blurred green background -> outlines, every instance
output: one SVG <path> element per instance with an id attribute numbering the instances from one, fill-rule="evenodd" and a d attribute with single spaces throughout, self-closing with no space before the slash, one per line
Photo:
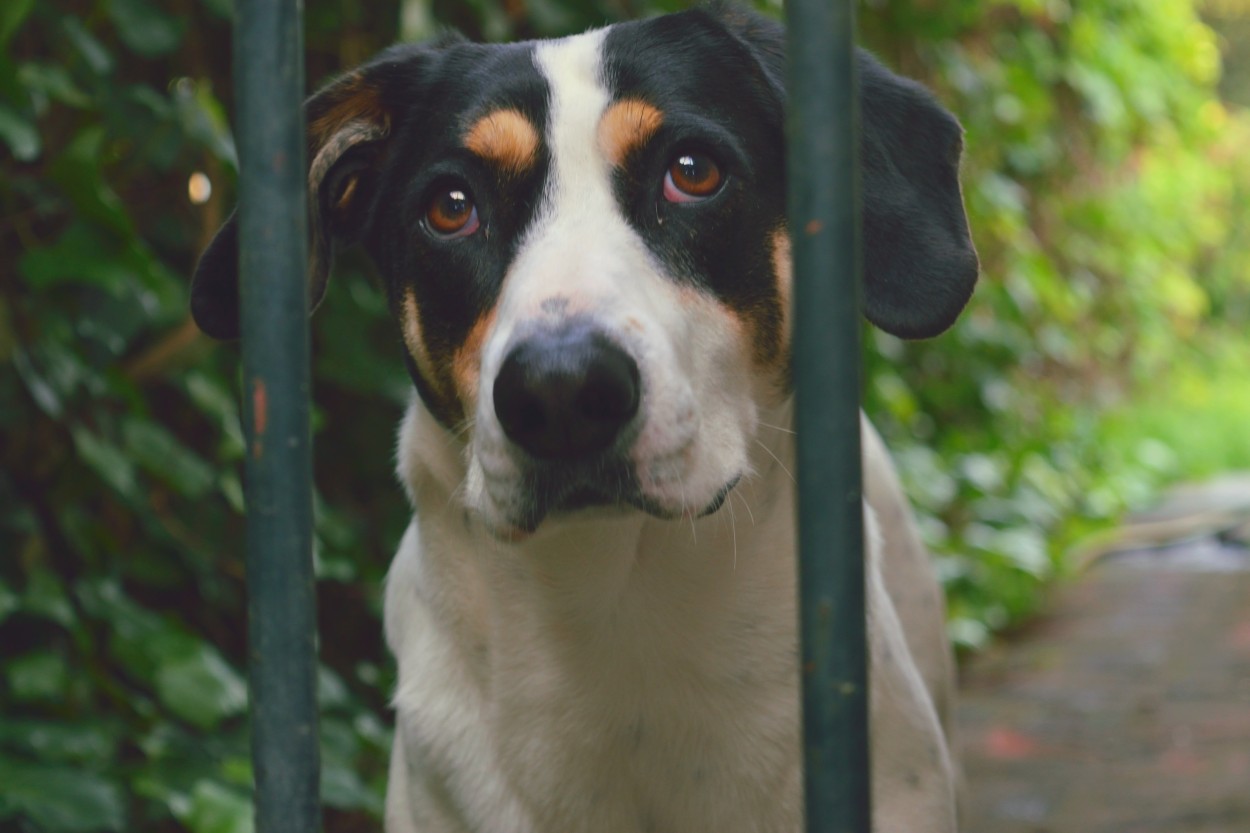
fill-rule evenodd
<path id="1" fill-rule="evenodd" d="M 237 346 L 210 344 L 187 319 L 187 282 L 196 256 L 233 203 L 236 158 L 230 131 L 230 0 L 2 0 L 0 25 L 0 829 L 20 831 L 178 831 L 240 833 L 251 829 L 245 716 L 241 457 Z M 984 271 L 974 302 L 952 333 L 915 345 L 870 332 L 866 405 L 894 449 L 951 596 L 951 636 L 971 650 L 1035 610 L 1072 544 L 1175 481 L 1250 463 L 1250 130 L 1250 2 L 1177 0 L 869 0 L 860 6 L 862 40 L 898 70 L 929 83 L 967 126 L 964 190 Z M 407 515 L 391 471 L 393 429 L 410 390 L 378 289 L 361 260 L 346 259 L 314 321 L 317 527 L 326 830 L 377 830 L 390 730 L 386 704 L 392 674 L 378 623 L 380 582 Z M 676 0 L 306 0 L 309 86 L 400 38 L 423 38 L 446 24 L 485 40 L 552 35 L 680 7 Z"/>

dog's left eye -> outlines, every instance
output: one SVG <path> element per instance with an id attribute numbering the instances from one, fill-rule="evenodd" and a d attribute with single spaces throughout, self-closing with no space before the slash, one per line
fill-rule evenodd
<path id="1" fill-rule="evenodd" d="M 451 238 L 468 236 L 478 229 L 480 224 L 476 206 L 468 189 L 460 186 L 453 186 L 436 193 L 429 203 L 425 215 L 426 224 L 431 231 L 438 236 Z"/>
<path id="2" fill-rule="evenodd" d="M 720 168 L 710 157 L 704 154 L 690 152 L 679 154 L 671 163 L 666 173 L 663 188 L 664 197 L 671 202 L 682 203 L 698 201 L 711 196 L 720 188 L 723 178 Z"/>

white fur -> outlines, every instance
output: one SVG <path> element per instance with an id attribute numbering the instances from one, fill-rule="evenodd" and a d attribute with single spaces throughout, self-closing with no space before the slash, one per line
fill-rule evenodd
<path id="1" fill-rule="evenodd" d="M 400 472 L 417 509 L 387 578 L 386 636 L 399 664 L 398 720 L 387 805 L 388 833 L 799 833 L 802 815 L 796 649 L 793 450 L 789 404 L 758 397 L 743 336 L 718 306 L 669 280 L 617 208 L 594 132 L 608 96 L 597 81 L 601 32 L 538 46 L 536 62 L 552 84 L 552 174 L 538 221 L 507 276 L 494 326 L 485 343 L 472 437 L 459 439 L 440 427 L 418 401 L 409 408 L 399 442 Z M 685 516 L 666 521 L 632 510 L 594 510 L 550 518 L 524 541 L 499 540 L 524 483 L 493 412 L 489 384 L 518 333 L 547 320 L 542 302 L 560 296 L 615 338 L 636 358 L 643 381 L 642 426 L 631 456 L 650 497 Z M 950 833 L 954 830 L 952 770 L 932 692 L 949 679 L 927 686 L 910 652 L 926 637 L 904 632 L 878 565 L 881 557 L 924 561 L 905 532 L 882 543 L 871 511 L 869 575 L 874 798 L 878 833 Z M 875 438 L 866 445 L 866 472 L 877 509 L 893 519 L 902 499 Z M 719 513 L 693 517 L 736 475 L 745 476 Z M 900 573 L 900 583 L 933 581 L 926 567 Z M 918 623 L 932 632 L 942 627 L 939 619 Z"/>

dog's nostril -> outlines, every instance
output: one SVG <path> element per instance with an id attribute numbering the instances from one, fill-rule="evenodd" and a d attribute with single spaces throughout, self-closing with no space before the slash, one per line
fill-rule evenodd
<path id="1" fill-rule="evenodd" d="M 527 435 L 542 431 L 546 422 L 547 418 L 542 401 L 522 390 L 517 397 L 517 403 L 512 409 L 510 420 L 518 432 Z"/>
<path id="2" fill-rule="evenodd" d="M 639 372 L 635 360 L 601 334 L 582 326 L 532 336 L 515 346 L 506 357 L 495 380 L 493 392 L 496 415 L 507 437 L 528 453 L 539 459 L 573 459 L 594 454 L 610 446 L 638 412 L 640 395 Z"/>
<path id="3" fill-rule="evenodd" d="M 638 367 L 629 356 L 616 349 L 605 353 L 588 368 L 585 382 L 577 399 L 577 406 L 586 418 L 602 422 L 627 421 L 637 412 L 639 395 Z"/>

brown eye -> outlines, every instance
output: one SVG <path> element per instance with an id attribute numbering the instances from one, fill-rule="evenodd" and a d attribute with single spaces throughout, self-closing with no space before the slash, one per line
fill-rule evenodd
<path id="1" fill-rule="evenodd" d="M 710 157 L 696 153 L 682 153 L 673 160 L 666 174 L 663 191 L 666 199 L 673 202 L 691 202 L 709 197 L 717 191 L 723 179 L 720 169 Z"/>
<path id="2" fill-rule="evenodd" d="M 462 237 L 473 233 L 480 225 L 476 208 L 468 190 L 460 187 L 452 187 L 437 194 L 427 208 L 425 219 L 430 230 L 438 236 L 449 237 Z"/>

